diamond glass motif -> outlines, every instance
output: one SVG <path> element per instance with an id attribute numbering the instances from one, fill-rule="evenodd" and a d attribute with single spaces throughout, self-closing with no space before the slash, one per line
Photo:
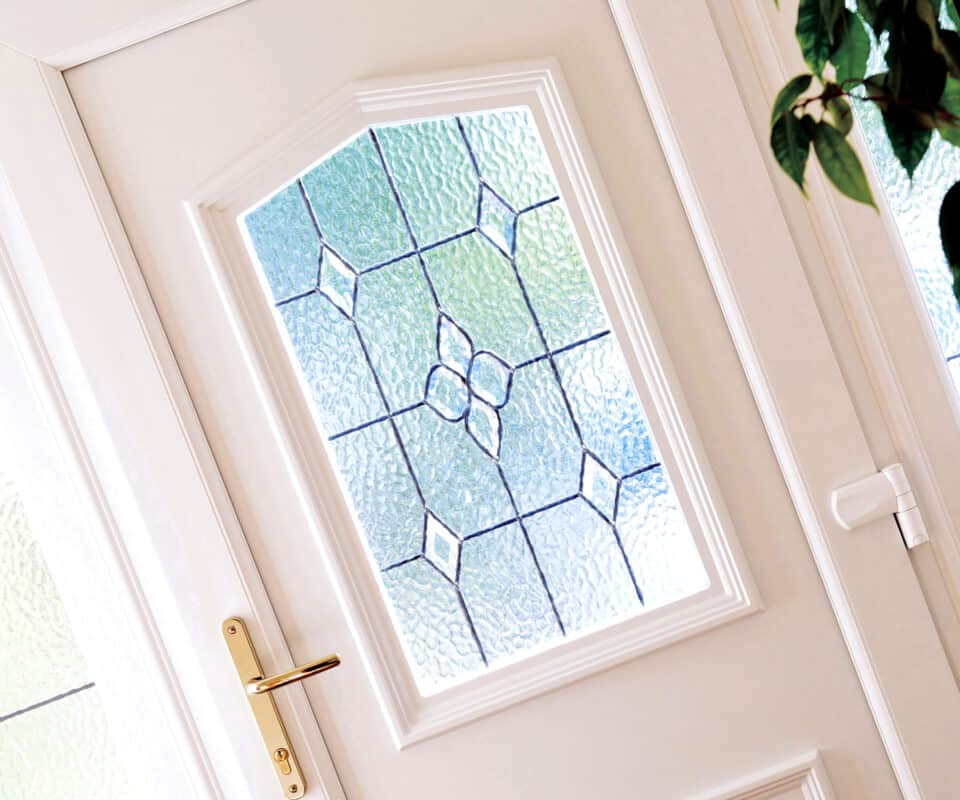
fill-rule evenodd
<path id="1" fill-rule="evenodd" d="M 640 400 L 612 333 L 529 110 L 514 108 L 413 122 L 363 131 L 242 219 L 276 305 L 353 509 L 421 693 L 430 694 L 529 652 L 702 590 L 707 574 L 651 436 Z M 316 292 L 309 284 L 319 256 Z"/>
<path id="2" fill-rule="evenodd" d="M 425 531 L 425 545 L 424 554 L 427 560 L 447 577 L 451 581 L 456 580 L 459 568 L 461 543 L 454 533 L 441 522 L 432 514 L 428 512 L 426 516 Z"/>
<path id="3" fill-rule="evenodd" d="M 618 482 L 616 477 L 599 461 L 591 453 L 584 453 L 580 494 L 608 521 L 614 518 L 618 489 Z"/>
<path id="4" fill-rule="evenodd" d="M 329 248 L 324 248 L 321 255 L 320 270 L 319 291 L 349 317 L 353 316 L 357 285 L 357 277 L 353 270 L 348 266 Z"/>
<path id="5" fill-rule="evenodd" d="M 478 214 L 478 229 L 508 257 L 512 257 L 516 238 L 517 214 L 487 186 L 483 184 L 480 195 Z"/>

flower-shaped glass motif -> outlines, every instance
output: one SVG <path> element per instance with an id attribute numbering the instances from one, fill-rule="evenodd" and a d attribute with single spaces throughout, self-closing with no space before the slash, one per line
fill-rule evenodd
<path id="1" fill-rule="evenodd" d="M 425 530 L 425 543 L 424 554 L 428 561 L 444 574 L 450 581 L 455 581 L 458 573 L 461 547 L 461 541 L 453 532 L 431 513 L 427 511 L 426 515 Z"/>
<path id="2" fill-rule="evenodd" d="M 448 315 L 440 314 L 437 325 L 437 350 L 440 363 L 433 366 L 429 372 L 426 385 L 425 402 L 444 419 L 453 422 L 466 418 L 466 428 L 469 434 L 491 458 L 499 458 L 502 428 L 499 411 L 508 401 L 514 369 L 497 355 L 488 351 L 475 351 L 470 337 Z"/>
<path id="3" fill-rule="evenodd" d="M 320 263 L 320 274 L 318 288 L 321 294 L 328 298 L 333 304 L 349 317 L 353 317 L 357 288 L 357 276 L 353 269 L 347 264 L 329 248 L 325 247 L 321 250 Z"/>
<path id="4" fill-rule="evenodd" d="M 481 186 L 478 214 L 478 230 L 508 257 L 513 257 L 516 237 L 517 213 L 489 188 L 485 184 Z"/>

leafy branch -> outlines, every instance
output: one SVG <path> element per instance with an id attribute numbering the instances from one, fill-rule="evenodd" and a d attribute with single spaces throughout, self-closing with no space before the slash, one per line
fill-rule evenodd
<path id="1" fill-rule="evenodd" d="M 772 108 L 770 142 L 776 161 L 805 194 L 805 170 L 812 149 L 828 178 L 842 194 L 856 201 L 876 207 L 863 167 L 847 138 L 853 127 L 853 103 L 873 104 L 878 110 L 895 156 L 911 179 L 935 135 L 960 148 L 960 34 L 940 22 L 944 13 L 954 28 L 960 28 L 957 0 L 859 0 L 856 10 L 847 9 L 844 0 L 800 0 L 795 35 L 810 71 L 790 79 L 779 92 Z M 945 196 L 939 217 L 942 246 L 954 277 L 954 292 L 960 300 L 960 181 Z M 885 71 L 866 75 L 872 37 L 884 46 Z"/>

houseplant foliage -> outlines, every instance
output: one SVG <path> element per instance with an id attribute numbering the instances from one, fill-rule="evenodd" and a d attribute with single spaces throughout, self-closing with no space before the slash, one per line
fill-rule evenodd
<path id="1" fill-rule="evenodd" d="M 800 0 L 795 35 L 810 71 L 793 77 L 780 91 L 772 109 L 770 142 L 776 161 L 804 192 L 804 174 L 811 149 L 831 182 L 843 194 L 861 203 L 875 205 L 861 162 L 846 138 L 853 127 L 853 103 L 873 103 L 879 110 L 894 154 L 911 178 L 935 135 L 960 148 L 960 34 L 950 28 L 960 28 L 959 0 L 858 0 L 855 11 L 847 8 L 844 0 Z M 960 300 L 960 181 L 947 191 L 939 215 L 941 242 L 954 279 L 954 293 Z M 885 70 L 866 75 L 872 35 L 884 48 Z M 944 14 L 952 24 L 941 25 Z"/>

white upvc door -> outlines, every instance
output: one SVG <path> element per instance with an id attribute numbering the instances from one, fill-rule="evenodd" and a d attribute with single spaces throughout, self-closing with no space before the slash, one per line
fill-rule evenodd
<path id="1" fill-rule="evenodd" d="M 960 734 L 960 700 L 940 641 L 892 517 L 847 533 L 829 515 L 830 490 L 884 467 L 874 460 L 704 4 L 646 2 L 328 3 L 258 0 L 47 79 L 117 261 L 72 263 L 43 217 L 42 193 L 16 163 L 6 166 L 48 274 L 27 296 L 57 306 L 90 393 L 112 424 L 111 444 L 146 525 L 128 543 L 191 710 L 212 783 L 229 798 L 293 796 L 261 742 L 221 635 L 224 618 L 243 617 L 270 673 L 337 650 L 341 667 L 275 694 L 306 780 L 307 796 L 364 798 L 785 797 L 950 798 L 960 778 L 952 744 Z M 363 320 L 365 294 L 410 265 L 437 327 L 435 351 L 415 353 L 390 315 Z M 466 225 L 448 230 L 438 221 L 457 200 L 454 176 L 477 194 Z M 432 180 L 431 141 L 460 152 L 460 170 Z M 562 456 L 540 431 L 545 417 L 565 428 L 575 456 Z M 652 474 L 659 480 L 649 514 L 624 512 Z M 396 520 L 410 498 L 424 527 L 422 541 Z M 426 395 L 404 406 L 397 397 L 413 367 Z M 304 253 L 320 274 L 304 290 L 291 253 Z M 385 307 L 410 315 L 411 276 Z M 524 393 L 537 369 L 552 383 L 531 401 Z M 611 383 L 602 409 L 590 405 L 588 388 Z M 506 561 L 478 556 L 482 542 L 498 542 Z M 418 143 L 406 172 L 398 146 L 411 137 Z M 371 489 L 383 490 L 389 510 L 371 514 Z M 463 466 L 500 477 L 503 496 Z M 599 367 L 570 356 L 606 347 Z M 386 431 L 345 455 L 351 436 Z M 600 411 L 620 413 L 612 439 Z M 571 477 L 555 477 L 572 458 L 579 470 Z"/>

